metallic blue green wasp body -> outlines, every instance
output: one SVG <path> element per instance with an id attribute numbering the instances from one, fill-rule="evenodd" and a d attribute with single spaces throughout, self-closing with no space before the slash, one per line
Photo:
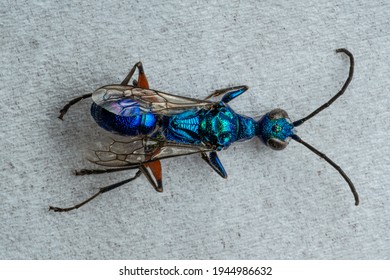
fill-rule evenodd
<path id="1" fill-rule="evenodd" d="M 49 207 L 55 211 L 67 211 L 78 208 L 101 194 L 133 180 L 143 173 L 157 191 L 162 192 L 162 172 L 160 160 L 167 158 L 192 154 L 199 154 L 221 177 L 226 178 L 227 174 L 221 162 L 218 157 L 217 152 L 226 149 L 235 142 L 251 139 L 256 136 L 272 149 L 281 150 L 285 148 L 291 139 L 301 143 L 333 166 L 343 177 L 348 183 L 355 198 L 355 204 L 358 205 L 359 199 L 353 184 L 340 167 L 323 154 L 297 136 L 295 128 L 327 107 L 344 93 L 352 79 L 354 66 L 353 56 L 347 49 L 338 49 L 337 52 L 345 53 L 350 58 L 350 69 L 348 78 L 339 92 L 330 100 L 305 118 L 292 122 L 285 111 L 281 109 L 275 109 L 266 114 L 258 120 L 236 113 L 228 104 L 232 100 L 248 90 L 248 86 L 241 86 L 231 87 L 215 91 L 204 99 L 194 99 L 166 93 L 150 89 L 141 63 L 136 63 L 121 84 L 104 86 L 91 93 L 72 100 L 61 111 L 60 119 L 73 104 L 85 98 L 92 97 L 91 114 L 98 125 L 112 133 L 129 137 L 127 141 L 113 141 L 107 150 L 95 151 L 90 161 L 111 168 L 100 170 L 93 170 L 85 169 L 75 172 L 80 175 L 112 172 L 133 169 L 138 169 L 135 176 L 127 180 L 102 188 L 92 197 L 81 203 L 69 208 Z M 137 68 L 139 72 L 138 80 L 132 85 L 128 84 Z M 216 101 L 211 101 L 212 98 L 220 98 Z"/>

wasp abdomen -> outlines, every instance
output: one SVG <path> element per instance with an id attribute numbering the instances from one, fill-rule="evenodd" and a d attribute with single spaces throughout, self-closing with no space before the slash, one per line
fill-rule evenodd
<path id="1" fill-rule="evenodd" d="M 99 126 L 110 132 L 126 136 L 146 135 L 151 133 L 155 130 L 157 123 L 157 119 L 155 115 L 149 112 L 144 112 L 140 110 L 134 110 L 134 114 L 129 116 L 123 116 L 117 115 L 108 111 L 95 103 L 93 103 L 91 107 L 91 114 L 92 116 Z"/>

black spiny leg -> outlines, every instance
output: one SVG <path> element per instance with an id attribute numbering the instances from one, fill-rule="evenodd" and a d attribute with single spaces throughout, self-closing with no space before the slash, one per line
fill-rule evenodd
<path id="1" fill-rule="evenodd" d="M 74 170 L 74 175 L 79 176 L 97 174 L 110 173 L 122 171 L 134 169 L 140 168 L 137 166 L 133 166 L 135 167 L 114 168 L 108 169 L 86 169 Z"/>
<path id="2" fill-rule="evenodd" d="M 136 69 L 138 68 L 139 72 L 139 74 L 144 74 L 144 72 L 143 67 L 141 62 L 137 62 L 132 68 L 129 72 L 125 79 L 121 82 L 121 85 L 128 85 L 129 82 L 134 74 Z"/>
<path id="3" fill-rule="evenodd" d="M 92 96 L 92 93 L 88 93 L 74 99 L 67 103 L 60 111 L 60 115 L 57 117 L 62 120 L 63 120 L 63 117 L 67 112 L 71 106 L 75 104 L 84 99 L 89 98 Z"/>
<path id="4" fill-rule="evenodd" d="M 134 180 L 139 177 L 142 173 L 139 169 L 133 178 L 131 178 L 102 188 L 100 188 L 98 192 L 89 198 L 82 202 L 72 207 L 66 208 L 64 208 L 49 206 L 49 210 L 52 210 L 56 212 L 65 212 L 80 208 L 82 206 L 89 202 L 101 194 L 102 194 L 109 191 L 119 187 L 129 182 Z"/>

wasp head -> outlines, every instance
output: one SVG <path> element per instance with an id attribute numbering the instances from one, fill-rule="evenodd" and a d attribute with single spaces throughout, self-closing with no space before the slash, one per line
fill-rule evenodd
<path id="1" fill-rule="evenodd" d="M 294 126 L 291 121 L 286 111 L 279 109 L 275 109 L 264 115 L 260 120 L 258 128 L 257 136 L 261 138 L 264 143 L 271 148 L 275 150 L 282 150 L 287 146 L 290 139 L 294 134 Z"/>

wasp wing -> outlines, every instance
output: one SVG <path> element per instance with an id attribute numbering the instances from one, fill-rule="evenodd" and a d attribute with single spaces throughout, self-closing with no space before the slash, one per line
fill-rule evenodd
<path id="1" fill-rule="evenodd" d="M 187 155 L 211 151 L 212 149 L 202 145 L 179 144 L 174 142 L 170 142 L 165 140 L 157 140 L 146 136 L 142 137 L 133 138 L 127 141 L 122 141 L 112 140 L 109 146 L 108 150 L 98 150 L 94 151 L 88 156 L 88 160 L 96 164 L 109 167 L 137 167 L 146 163 L 167 158 Z"/>
<path id="2" fill-rule="evenodd" d="M 179 113 L 185 110 L 195 109 L 198 110 L 204 108 L 211 108 L 214 102 L 184 97 L 170 94 L 154 90 L 135 87 L 127 85 L 110 85 L 97 89 L 92 95 L 92 99 L 96 104 L 117 115 L 124 116 L 134 115 L 139 110 L 152 113 L 169 115 Z"/>

